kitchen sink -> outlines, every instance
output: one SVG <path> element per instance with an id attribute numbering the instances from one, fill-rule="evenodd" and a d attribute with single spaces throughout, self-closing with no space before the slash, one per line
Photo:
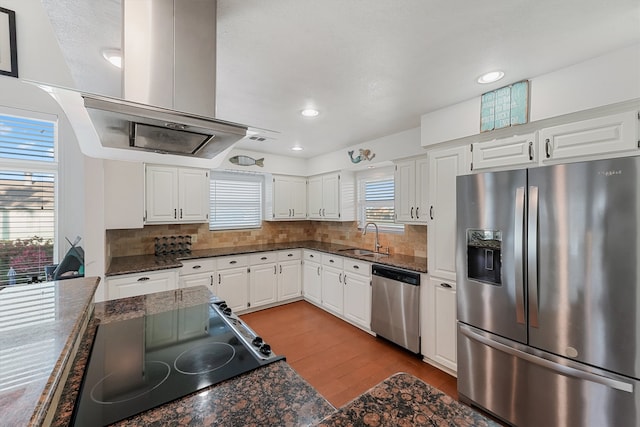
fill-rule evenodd
<path id="1" fill-rule="evenodd" d="M 378 253 L 369 250 L 357 248 L 350 248 L 348 249 L 343 249 L 338 251 L 340 252 L 357 256 L 361 256 L 375 258 L 379 258 L 388 256 L 388 254 Z"/>

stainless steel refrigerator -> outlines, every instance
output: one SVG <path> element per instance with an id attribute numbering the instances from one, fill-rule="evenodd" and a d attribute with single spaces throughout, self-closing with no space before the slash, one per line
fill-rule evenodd
<path id="1" fill-rule="evenodd" d="M 480 407 L 516 426 L 640 426 L 640 219 L 640 156 L 509 171 L 462 176 L 457 178 L 457 233 L 458 393 L 462 400 Z"/>

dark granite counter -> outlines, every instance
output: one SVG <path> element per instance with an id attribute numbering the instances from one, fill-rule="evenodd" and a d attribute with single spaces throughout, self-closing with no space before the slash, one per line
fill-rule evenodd
<path id="1" fill-rule="evenodd" d="M 56 392 L 63 383 L 65 369 L 73 358 L 76 346 L 89 319 L 93 305 L 93 297 L 100 278 L 93 277 L 6 287 L 0 291 L 0 344 L 2 368 L 0 372 L 0 425 L 13 426 L 42 425 L 57 397 Z"/>
<path id="2" fill-rule="evenodd" d="M 209 425 L 248 426 L 283 425 L 294 426 L 314 424 L 335 411 L 334 407 L 303 379 L 283 360 L 230 379 L 156 408 L 131 417 L 116 424 L 120 426 L 198 426 Z M 53 426 L 67 426 L 70 421 L 95 333 L 98 324 L 122 320 L 165 311 L 180 307 L 187 307 L 209 301 L 211 296 L 206 287 L 190 288 L 104 302 L 95 304 L 94 315 L 81 342 L 53 421 Z"/>
<path id="3" fill-rule="evenodd" d="M 293 249 L 309 249 L 352 258 L 374 263 L 387 265 L 427 273 L 427 258 L 396 254 L 383 257 L 375 258 L 347 253 L 343 250 L 353 248 L 343 245 L 312 241 L 299 241 L 286 243 L 249 245 L 244 246 L 217 248 L 193 251 L 187 255 L 160 257 L 152 255 L 143 255 L 112 258 L 111 263 L 105 275 L 110 276 L 182 267 L 180 260 L 184 260 L 253 253 L 269 251 Z"/>
<path id="4" fill-rule="evenodd" d="M 423 382 L 414 376 L 404 373 L 398 373 L 385 380 L 323 420 L 317 425 L 323 427 L 354 426 L 430 426 L 491 427 L 500 425 L 486 418 L 471 408 L 456 401 L 447 395 Z"/>

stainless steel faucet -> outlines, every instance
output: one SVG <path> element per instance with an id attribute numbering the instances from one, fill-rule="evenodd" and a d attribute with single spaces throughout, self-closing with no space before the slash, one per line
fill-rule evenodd
<path id="1" fill-rule="evenodd" d="M 372 222 L 367 222 L 363 230 L 362 235 L 366 235 L 367 229 L 369 225 L 373 225 L 375 228 L 375 252 L 379 252 L 381 246 L 379 242 L 379 232 L 377 224 L 376 224 Z"/>

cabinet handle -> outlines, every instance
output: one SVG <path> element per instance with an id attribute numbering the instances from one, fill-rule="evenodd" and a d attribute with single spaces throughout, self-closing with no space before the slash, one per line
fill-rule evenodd
<path id="1" fill-rule="evenodd" d="M 183 217 L 183 210 L 184 209 L 180 208 L 180 219 L 184 218 Z"/>
<path id="2" fill-rule="evenodd" d="M 295 209 L 292 209 L 292 216 L 295 216 Z"/>
<path id="3" fill-rule="evenodd" d="M 235 260 L 233 260 L 229 262 L 229 264 L 233 264 L 232 265 L 237 263 L 237 261 Z"/>
<path id="4" fill-rule="evenodd" d="M 136 280 L 139 282 L 141 282 L 150 280 L 150 278 L 148 277 L 142 277 Z"/>
<path id="5" fill-rule="evenodd" d="M 322 212 L 323 210 L 322 216 L 326 216 L 326 211 L 323 207 Z"/>
<path id="6" fill-rule="evenodd" d="M 320 266 L 318 266 L 317 269 L 317 275 L 320 276 Z"/>
<path id="7" fill-rule="evenodd" d="M 342 283 L 342 273 L 340 273 L 339 276 L 339 282 Z"/>
<path id="8" fill-rule="evenodd" d="M 201 267 L 201 265 L 196 265 L 191 268 L 193 269 L 200 269 Z"/>
<path id="9" fill-rule="evenodd" d="M 353 268 L 357 270 L 358 268 L 359 270 L 359 266 L 357 265 L 353 265 Z"/>
<path id="10" fill-rule="evenodd" d="M 419 207 L 416 207 L 416 219 L 419 219 Z"/>
<path id="11" fill-rule="evenodd" d="M 313 254 L 309 254 L 310 259 L 311 258 L 314 258 L 314 255 Z"/>
<path id="12" fill-rule="evenodd" d="M 322 216 L 322 209 L 319 209 L 318 215 L 321 216 Z"/>
<path id="13" fill-rule="evenodd" d="M 212 274 L 210 277 L 210 286 L 213 286 L 214 284 L 214 279 Z"/>
<path id="14" fill-rule="evenodd" d="M 344 281 L 343 282 L 345 286 L 347 283 L 347 277 L 345 272 L 344 279 Z"/>
<path id="15" fill-rule="evenodd" d="M 294 255 L 291 253 L 290 253 L 286 256 L 291 257 Z"/>
<path id="16" fill-rule="evenodd" d="M 335 261 L 332 259 L 329 260 L 330 263 L 334 263 Z"/>
<path id="17" fill-rule="evenodd" d="M 174 219 L 177 219 L 177 209 L 174 209 Z"/>
<path id="18" fill-rule="evenodd" d="M 221 274 L 218 274 L 218 283 L 221 284 Z"/>
<path id="19" fill-rule="evenodd" d="M 268 257 L 264 256 L 259 259 L 263 260 L 267 260 L 267 258 Z"/>
<path id="20" fill-rule="evenodd" d="M 450 284 L 446 283 L 441 283 L 440 286 L 444 288 L 450 289 L 453 287 Z"/>
<path id="21" fill-rule="evenodd" d="M 414 218 L 413 211 L 414 211 L 414 207 L 411 207 L 411 212 L 410 214 L 412 220 Z"/>
<path id="22" fill-rule="evenodd" d="M 274 267 L 274 275 L 277 274 L 277 268 L 275 264 Z"/>
<path id="23" fill-rule="evenodd" d="M 550 158 L 551 154 L 550 152 L 551 150 L 551 146 L 550 139 L 547 138 L 545 141 L 545 144 L 546 158 Z"/>
<path id="24" fill-rule="evenodd" d="M 280 274 L 282 274 L 282 265 L 280 265 L 279 271 L 280 269 Z"/>
<path id="25" fill-rule="evenodd" d="M 291 209 L 288 209 L 288 213 L 289 211 L 288 216 L 291 217 Z"/>
<path id="26" fill-rule="evenodd" d="M 532 161 L 533 161 L 534 158 L 533 143 L 531 140 L 529 143 L 529 160 Z"/>
<path id="27" fill-rule="evenodd" d="M 434 219 L 433 210 L 433 206 L 430 206 L 430 219 L 432 220 Z"/>

